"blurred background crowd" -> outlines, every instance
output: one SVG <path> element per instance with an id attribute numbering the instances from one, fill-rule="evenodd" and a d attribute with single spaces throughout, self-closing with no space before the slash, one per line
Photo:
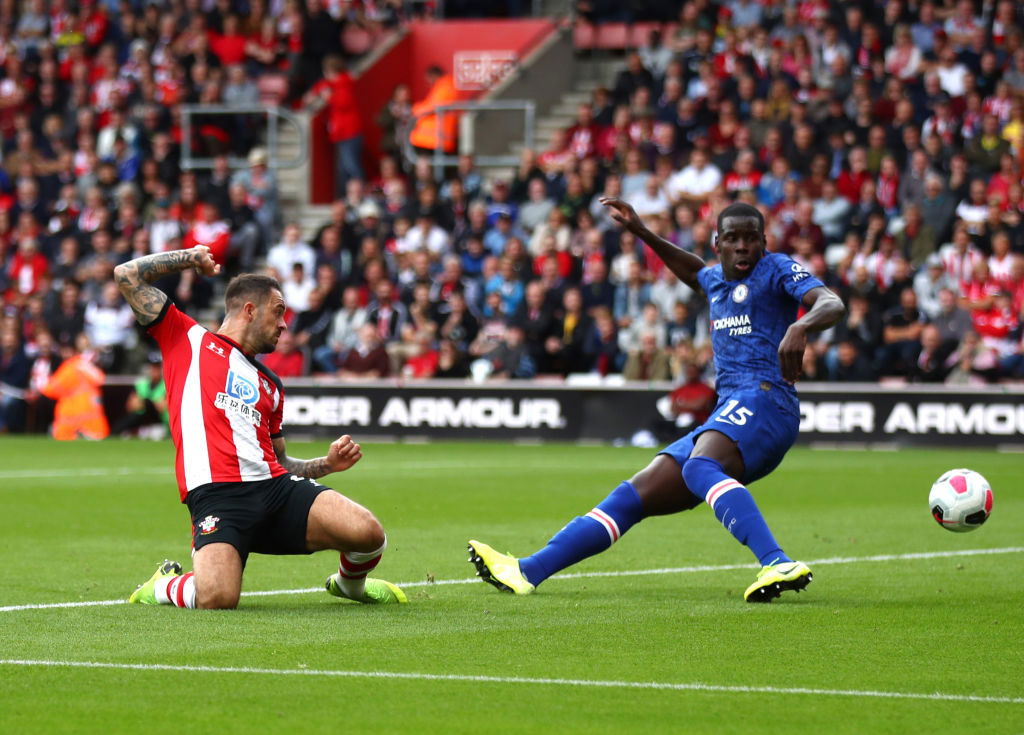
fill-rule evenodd
<path id="1" fill-rule="evenodd" d="M 367 176 L 342 143 L 374 123 L 402 133 L 414 107 L 402 85 L 376 120 L 351 120 L 353 134 L 336 136 L 342 181 L 329 218 L 310 238 L 282 214 L 267 152 L 245 120 L 197 125 L 193 140 L 183 141 L 179 105 L 188 102 L 259 104 L 266 75 L 286 75 L 285 104 L 306 105 L 344 95 L 346 28 L 386 28 L 409 19 L 409 2 L 191 0 L 137 3 L 0 0 L 0 298 L 0 431 L 40 427 L 35 404 L 63 360 L 82 355 L 106 373 L 141 373 L 152 348 L 111 280 L 113 266 L 132 257 L 202 243 L 214 249 L 229 275 L 246 269 L 274 272 L 282 282 L 291 328 L 265 362 L 282 377 L 555 378 L 581 374 L 714 385 L 705 303 L 666 270 L 650 250 L 614 224 L 597 198 L 618 195 L 633 205 L 654 232 L 712 262 L 715 215 L 732 200 L 750 201 L 765 214 L 768 249 L 788 253 L 843 297 L 848 315 L 807 347 L 804 380 L 986 382 L 1024 378 L 1021 325 L 1024 302 L 1024 7 L 1013 0 L 751 0 L 621 3 L 581 0 L 575 10 L 590 22 L 665 21 L 578 110 L 577 119 L 543 150 L 525 152 L 513 178 L 489 178 L 468 154 L 439 182 L 425 157 L 409 165 L 393 145 Z M 160 284 L 181 308 L 216 329 L 221 285 L 189 273 Z M 181 145 L 216 160 L 208 172 L 179 168 Z M 248 166 L 232 171 L 228 155 L 245 156 Z"/>

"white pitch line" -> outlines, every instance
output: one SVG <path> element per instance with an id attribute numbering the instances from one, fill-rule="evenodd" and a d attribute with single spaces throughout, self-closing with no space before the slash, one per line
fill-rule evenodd
<path id="1" fill-rule="evenodd" d="M 119 467 L 117 468 L 94 468 L 39 470 L 14 470 L 0 472 L 0 480 L 7 479 L 27 479 L 66 478 L 86 476 L 92 477 L 97 476 L 125 476 L 143 474 L 164 474 L 173 479 L 173 472 L 165 468 L 156 468 L 152 467 L 134 468 Z"/>
<path id="2" fill-rule="evenodd" d="M 266 668 L 95 662 L 0 659 L 0 665 L 173 672 L 246 674 L 282 676 L 299 676 L 461 682 L 468 683 L 525 684 L 555 686 L 713 692 L 718 693 L 739 693 L 831 696 L 1004 704 L 1024 704 L 1024 697 L 988 696 L 935 692 L 929 693 L 865 690 L 824 689 L 796 687 L 718 685 L 699 682 L 683 682 L 630 681 L 492 676 L 404 672 Z"/>
<path id="3" fill-rule="evenodd" d="M 461 470 L 496 471 L 556 471 L 560 470 L 578 472 L 580 468 L 569 468 L 562 465 L 552 464 L 435 462 L 409 462 L 405 463 L 391 463 L 374 466 L 359 466 L 348 475 L 353 476 L 359 473 L 373 473 L 379 471 L 446 471 Z M 33 479 L 60 478 L 86 476 L 127 476 L 141 474 L 163 474 L 173 481 L 174 477 L 173 470 L 167 467 L 158 467 L 127 468 L 123 467 L 105 468 L 99 467 L 75 469 L 25 470 L 0 471 L 0 480 L 9 479 Z M 619 464 L 596 465 L 592 463 L 583 468 L 590 471 L 622 471 L 625 465 Z"/>
<path id="4" fill-rule="evenodd" d="M 834 557 L 810 560 L 806 564 L 819 566 L 858 563 L 872 563 L 903 560 L 914 560 L 1017 553 L 1024 552 L 1024 547 L 1003 547 L 988 549 L 975 549 L 878 555 L 859 557 Z M 729 571 L 755 568 L 750 563 L 744 564 L 711 565 L 600 572 L 584 572 L 553 575 L 550 579 L 568 579 L 618 577 Z M 126 603 L 125 599 L 110 600 L 46 603 L 0 606 L 0 612 L 13 612 L 26 610 L 53 609 L 120 605 Z M 257 597 L 305 594 L 323 591 L 323 587 L 300 588 L 243 592 L 242 597 Z M 430 581 L 400 582 L 399 586 L 405 588 L 471 584 L 478 582 L 477 577 L 458 579 L 445 579 Z"/>

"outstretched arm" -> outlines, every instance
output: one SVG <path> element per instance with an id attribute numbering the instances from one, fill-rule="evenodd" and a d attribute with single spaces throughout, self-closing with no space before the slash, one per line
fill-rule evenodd
<path id="1" fill-rule="evenodd" d="M 177 250 L 140 257 L 117 266 L 114 270 L 114 278 L 122 294 L 133 310 L 139 323 L 146 326 L 152 323 L 160 313 L 167 299 L 166 294 L 153 286 L 152 282 L 164 276 L 181 272 L 193 268 L 206 275 L 214 275 L 220 272 L 220 266 L 214 262 L 207 246 L 197 246 L 187 250 Z"/>
<path id="2" fill-rule="evenodd" d="M 697 273 L 706 265 L 701 258 L 678 247 L 651 232 L 644 224 L 631 205 L 618 198 L 612 197 L 603 197 L 598 201 L 611 210 L 611 217 L 638 238 L 647 244 L 679 279 L 699 294 L 702 290 L 697 278 Z"/>
<path id="3" fill-rule="evenodd" d="M 350 435 L 344 435 L 332 443 L 326 456 L 308 460 L 295 459 L 287 455 L 285 438 L 281 437 L 273 439 L 273 446 L 279 463 L 287 470 L 293 474 L 303 477 L 314 479 L 336 472 L 348 469 L 362 458 L 360 445 L 354 442 Z"/>
<path id="4" fill-rule="evenodd" d="M 845 313 L 845 307 L 840 298 L 828 288 L 822 286 L 810 290 L 803 296 L 802 304 L 809 309 L 803 316 L 789 327 L 781 342 L 778 350 L 783 378 L 792 383 L 800 377 L 804 352 L 807 344 L 807 331 L 816 332 L 829 328 L 838 322 Z"/>

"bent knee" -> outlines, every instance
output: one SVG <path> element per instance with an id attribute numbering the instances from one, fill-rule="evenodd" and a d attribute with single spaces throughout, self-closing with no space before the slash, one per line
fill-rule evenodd
<path id="1" fill-rule="evenodd" d="M 199 609 L 211 609 L 215 610 L 224 609 L 233 609 L 237 608 L 240 597 L 240 593 L 227 591 L 214 591 L 203 594 L 197 592 L 196 599 L 196 607 Z"/>
<path id="2" fill-rule="evenodd" d="M 700 505 L 702 498 L 694 495 L 689 489 L 684 480 L 680 465 L 677 460 L 670 455 L 657 455 L 648 466 L 633 476 L 631 483 L 639 496 L 647 515 L 664 515 L 688 510 Z"/>
<path id="3" fill-rule="evenodd" d="M 359 537 L 359 548 L 353 550 L 367 552 L 379 550 L 383 552 L 386 542 L 386 534 L 380 522 L 371 514 L 367 514 L 367 517 L 362 521 Z"/>

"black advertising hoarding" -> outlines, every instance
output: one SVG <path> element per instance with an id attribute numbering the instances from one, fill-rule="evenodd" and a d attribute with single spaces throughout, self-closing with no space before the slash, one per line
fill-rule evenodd
<path id="1" fill-rule="evenodd" d="M 576 386 L 520 381 L 476 385 L 460 381 L 335 383 L 326 381 L 285 380 L 285 433 L 292 437 L 336 438 L 340 433 L 350 433 L 358 438 L 577 441 L 611 442 L 628 440 L 638 431 L 649 429 L 658 418 L 657 401 L 669 392 L 671 385 Z M 840 384 L 810 383 L 801 385 L 801 443 L 820 444 L 936 446 L 1024 448 L 1024 386 L 945 387 L 916 386 L 887 387 L 871 384 Z M 114 377 L 104 387 L 104 400 L 110 420 L 117 420 L 133 379 Z"/>
<path id="2" fill-rule="evenodd" d="M 456 382 L 408 384 L 332 384 L 296 381 L 286 383 L 285 426 L 289 433 L 329 437 L 345 431 L 365 437 L 429 437 L 457 439 L 517 439 L 606 441 L 627 440 L 637 431 L 649 428 L 658 415 L 656 403 L 671 386 L 564 386 L 521 382 L 477 385 Z M 801 386 L 801 443 L 869 443 L 990 447 L 1024 445 L 1024 389 L 996 387 L 942 389 L 907 386 L 889 389 L 873 385 L 814 384 Z"/>
<path id="3" fill-rule="evenodd" d="M 1024 390 L 1019 387 L 990 386 L 949 388 L 917 386 L 882 388 L 876 385 L 843 386 L 835 384 L 801 386 L 801 442 L 836 443 L 880 443 L 929 446 L 1024 447 Z"/>
<path id="4" fill-rule="evenodd" d="M 467 386 L 462 383 L 452 386 L 436 386 L 432 383 L 401 387 L 377 384 L 314 385 L 292 382 L 285 385 L 284 427 L 287 433 L 323 435 L 344 432 L 362 436 L 425 437 L 460 439 L 496 439 L 527 438 L 549 440 L 575 440 L 584 436 L 582 401 L 576 391 Z"/>

